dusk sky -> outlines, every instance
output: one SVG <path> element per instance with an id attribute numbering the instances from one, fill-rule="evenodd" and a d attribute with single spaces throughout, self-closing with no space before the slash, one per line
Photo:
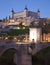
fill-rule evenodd
<path id="1" fill-rule="evenodd" d="M 0 19 L 2 19 L 6 17 L 7 16 L 8 17 L 9 16 L 12 9 L 13 8 L 15 12 L 19 12 L 24 10 L 25 6 L 26 4 L 28 9 L 28 10 L 32 11 L 37 12 L 38 8 L 39 9 L 41 14 L 40 14 L 43 19 L 44 16 L 44 18 L 48 17 L 46 18 L 50 18 L 50 0 L 0 0 Z"/>

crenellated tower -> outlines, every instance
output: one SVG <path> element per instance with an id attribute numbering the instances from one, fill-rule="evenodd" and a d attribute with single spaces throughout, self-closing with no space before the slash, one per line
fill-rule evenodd
<path id="1" fill-rule="evenodd" d="M 10 18 L 13 19 L 14 17 L 14 10 L 12 8 L 11 13 L 11 14 Z"/>
<path id="2" fill-rule="evenodd" d="M 29 16 L 28 15 L 28 9 L 26 5 L 24 9 L 25 17 Z"/>
<path id="3" fill-rule="evenodd" d="M 39 18 L 40 16 L 40 10 L 38 8 L 38 12 L 37 10 L 38 13 Z"/>

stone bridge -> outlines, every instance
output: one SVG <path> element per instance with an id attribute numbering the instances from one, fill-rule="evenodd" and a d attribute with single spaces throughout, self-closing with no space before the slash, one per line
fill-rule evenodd
<path id="1" fill-rule="evenodd" d="M 29 44 L 24 44 L 22 43 L 21 45 L 21 42 L 10 42 L 8 43 L 4 41 L 0 41 L 0 56 L 3 54 L 5 54 L 3 53 L 9 49 L 13 48 L 16 49 L 16 52 L 14 56 L 14 61 L 16 64 L 17 65 L 32 65 L 31 59 L 31 55 L 29 54 L 29 50 L 28 46 L 29 48 Z M 20 43 L 20 44 L 19 45 L 19 43 Z"/>
<path id="2" fill-rule="evenodd" d="M 16 49 L 16 53 L 17 52 L 14 57 L 15 63 L 18 65 L 32 65 L 31 56 L 32 55 L 36 54 L 38 52 L 42 49 L 46 48 L 46 47 L 50 46 L 50 43 L 47 43 L 43 44 L 45 43 L 41 44 L 43 43 L 32 44 L 28 44 L 22 43 L 21 45 L 21 42 L 10 42 L 8 43 L 4 41 L 0 41 L 0 56 L 6 51 L 9 49 L 13 48 Z M 20 63 L 19 64 L 19 62 L 20 62 Z"/>

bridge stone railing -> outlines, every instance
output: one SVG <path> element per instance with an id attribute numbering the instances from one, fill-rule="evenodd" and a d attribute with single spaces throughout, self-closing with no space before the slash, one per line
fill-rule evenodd
<path id="1" fill-rule="evenodd" d="M 35 47 L 32 51 L 33 56 L 35 54 L 41 50 L 50 46 L 50 43 L 38 43 L 40 44 L 35 44 Z"/>

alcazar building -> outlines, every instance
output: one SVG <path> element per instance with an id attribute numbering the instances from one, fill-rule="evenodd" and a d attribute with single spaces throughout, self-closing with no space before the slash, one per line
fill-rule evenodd
<path id="1" fill-rule="evenodd" d="M 34 21 L 37 22 L 38 21 L 40 17 L 40 13 L 39 8 L 37 12 L 35 12 L 29 11 L 27 7 L 25 7 L 24 11 L 18 12 L 14 12 L 13 8 L 12 10 L 9 18 L 10 20 L 9 26 L 10 25 L 12 24 L 13 25 L 17 24 L 17 25 L 21 23 L 22 21 L 22 25 L 23 25 L 27 26 L 31 24 L 29 23 Z M 13 22 L 14 22 L 15 23 L 13 23 Z"/>

